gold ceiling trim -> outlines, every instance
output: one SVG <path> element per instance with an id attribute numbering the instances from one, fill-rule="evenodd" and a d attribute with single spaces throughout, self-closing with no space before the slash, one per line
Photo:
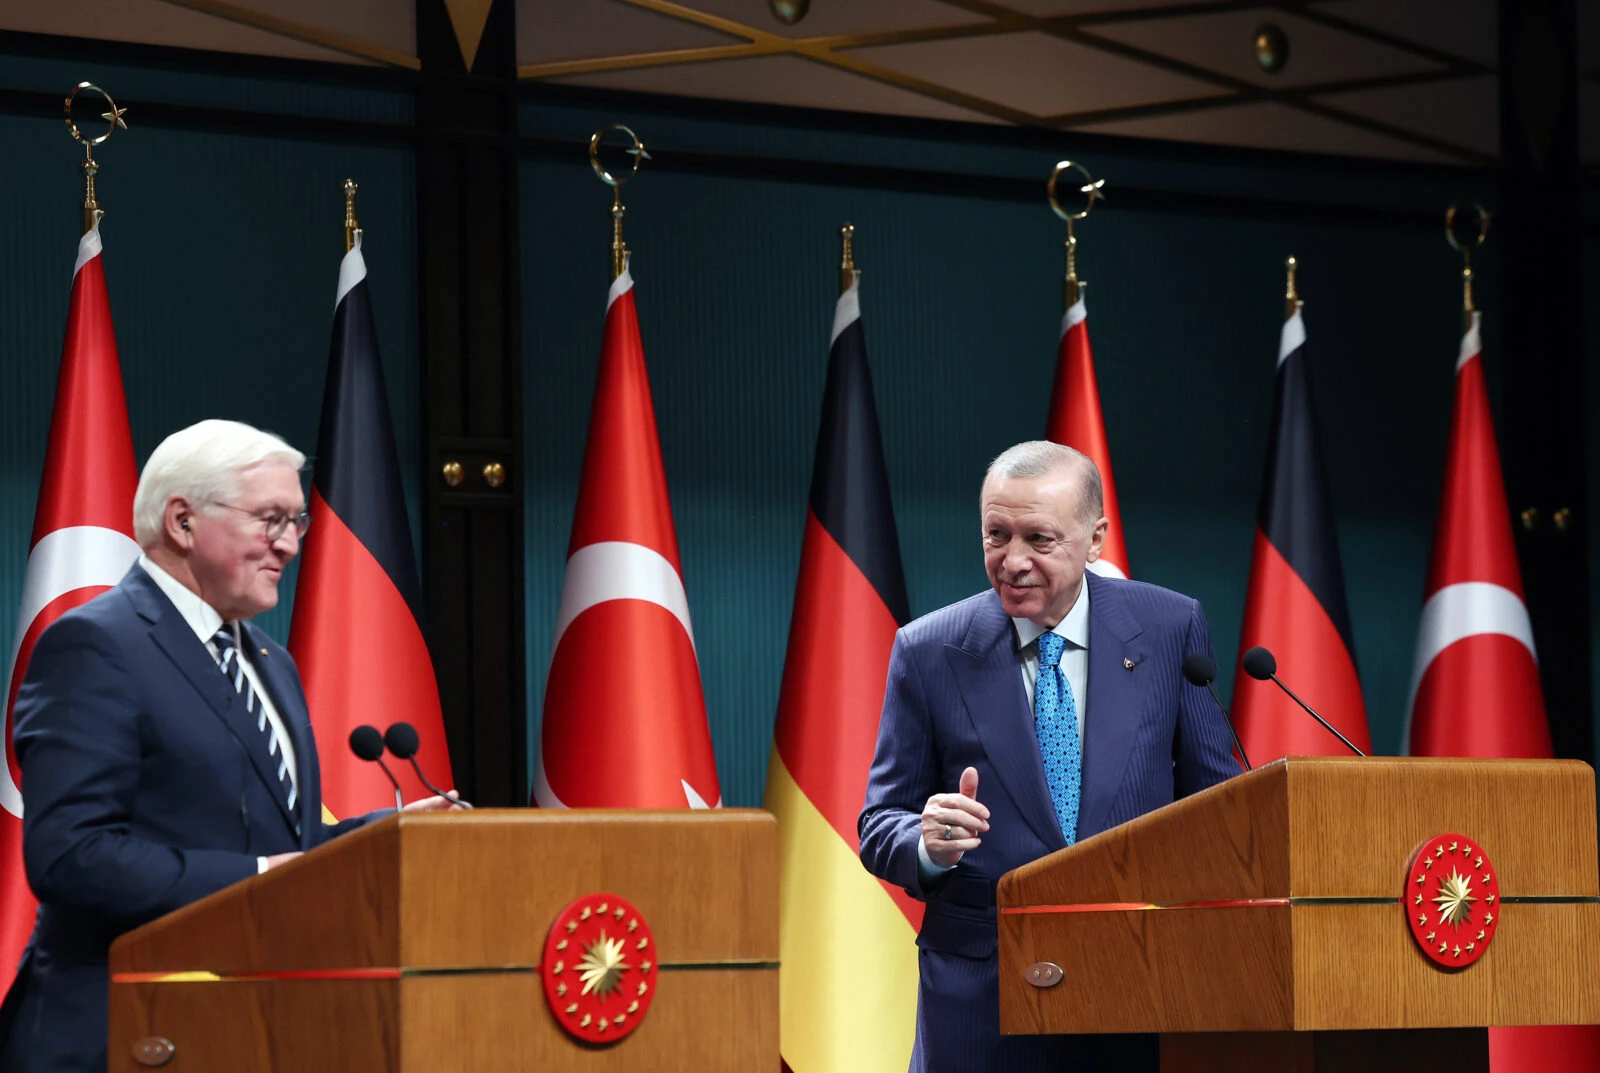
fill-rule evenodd
<path id="1" fill-rule="evenodd" d="M 450 22 L 467 71 L 472 70 L 494 0 L 444 0 Z"/>
<path id="2" fill-rule="evenodd" d="M 754 42 L 631 54 L 624 57 L 603 57 L 522 65 L 518 67 L 518 79 L 541 79 L 615 70 L 642 68 L 665 65 L 679 65 L 775 54 L 784 51 Z"/>
<path id="3" fill-rule="evenodd" d="M 909 92 L 1017 125 L 1062 129 L 1121 119 L 1177 114 L 1266 101 L 1480 165 L 1494 159 L 1471 149 L 1311 99 L 1318 94 L 1449 80 L 1489 71 L 1474 61 L 1334 17 L 1315 17 L 1310 20 L 1381 45 L 1401 49 L 1417 59 L 1442 65 L 1442 69 L 1364 80 L 1348 80 L 1282 88 L 1263 85 L 1092 33 L 1095 25 L 1239 10 L 1238 0 L 1100 10 L 1045 17 L 1028 15 L 991 0 L 939 0 L 946 5 L 983 17 L 987 22 L 852 34 L 790 38 L 668 0 L 613 0 L 742 39 L 742 43 L 525 65 L 518 69 L 519 78 L 533 80 L 652 67 L 698 64 L 748 57 L 786 54 L 799 56 Z M 969 38 L 1031 31 L 1213 86 L 1217 93 L 1113 108 L 1038 115 L 905 74 L 848 54 L 853 49 Z M 1308 10 L 1296 6 L 1289 14 L 1309 18 Z"/>
<path id="4" fill-rule="evenodd" d="M 323 28 L 283 18 L 222 0 L 162 0 L 169 4 L 357 58 L 366 59 L 380 64 L 420 71 L 421 61 L 416 57 Z"/>

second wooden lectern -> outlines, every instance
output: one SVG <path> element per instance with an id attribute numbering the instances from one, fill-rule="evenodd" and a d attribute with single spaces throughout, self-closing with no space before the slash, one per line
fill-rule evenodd
<path id="1" fill-rule="evenodd" d="M 111 949 L 110 1072 L 127 1073 L 158 1067 L 168 1073 L 481 1073 L 541 1069 L 599 1073 L 773 1069 L 778 1063 L 777 825 L 769 814 L 751 811 L 685 812 L 480 810 L 391 817 L 123 936 Z M 568 1033 L 582 1022 L 583 1039 Z"/>
<path id="2" fill-rule="evenodd" d="M 1600 870 L 1597 866 L 1595 776 L 1586 764 L 1567 761 L 1303 758 L 1275 762 L 1006 874 L 998 886 L 1002 1031 L 1009 1033 L 1161 1032 L 1163 1073 L 1272 1069 L 1292 1073 L 1357 1068 L 1367 1073 L 1405 1069 L 1488 1070 L 1485 1025 L 1600 1024 Z M 1451 885 L 1435 878 L 1434 868 L 1453 870 Z"/>

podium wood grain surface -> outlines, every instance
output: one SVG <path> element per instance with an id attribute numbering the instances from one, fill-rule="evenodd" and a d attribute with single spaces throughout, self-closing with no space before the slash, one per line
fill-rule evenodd
<path id="1" fill-rule="evenodd" d="M 1594 776 L 1589 766 L 1573 761 L 1292 758 L 1275 762 L 1006 874 L 998 886 L 1002 1030 L 1009 1033 L 1124 1032 L 1190 1033 L 1445 1028 L 1514 1024 L 1600 1023 L 1600 971 L 1593 937 L 1600 928 L 1600 869 L 1597 865 Z M 1399 902 L 1412 856 L 1424 841 L 1447 831 L 1474 837 L 1496 866 L 1505 907 L 1493 943 L 1475 964 L 1453 972 L 1436 966 L 1416 947 Z M 1064 967 L 1063 982 L 1043 990 L 1024 981 L 1026 967 L 1042 960 Z"/>
<path id="2" fill-rule="evenodd" d="M 144 1069 L 131 1058 L 135 1041 L 160 1035 L 177 1045 L 167 1073 L 288 1070 L 351 1073 L 464 1073 L 541 1068 L 590 1071 L 735 1070 L 776 1067 L 778 1059 L 777 825 L 770 815 L 755 811 L 481 810 L 391 817 L 119 938 L 112 951 L 110 1069 L 115 1073 Z M 654 931 L 660 964 L 655 1000 L 642 1024 L 627 1038 L 609 1047 L 579 1044 L 564 1033 L 546 1006 L 538 968 L 551 922 L 577 897 L 602 891 L 629 899 Z M 220 978 L 133 982 L 129 977 L 197 972 Z"/>

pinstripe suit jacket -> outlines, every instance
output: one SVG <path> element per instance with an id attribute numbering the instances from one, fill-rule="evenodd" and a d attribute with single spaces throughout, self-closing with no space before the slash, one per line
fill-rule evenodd
<path id="1" fill-rule="evenodd" d="M 1067 846 L 1047 786 L 1020 667 L 1015 629 L 994 591 L 987 591 L 913 621 L 899 632 L 892 652 L 876 750 L 859 825 L 861 859 L 869 871 L 928 903 L 919 938 L 921 974 L 913 1073 L 992 1070 L 1131 1068 L 1154 1053 L 1152 1040 L 1135 1038 L 1001 1038 L 998 1027 L 997 930 L 992 887 L 1002 873 Z M 1081 840 L 1237 774 L 1226 724 L 1204 690 L 1187 684 L 1180 671 L 1184 655 L 1213 650 L 1199 602 L 1164 588 L 1088 574 L 1090 617 L 1081 805 L 1075 839 Z M 933 793 L 954 791 L 966 766 L 979 770 L 978 799 L 991 810 L 990 831 L 954 870 L 925 887 L 918 869 L 919 814 Z"/>

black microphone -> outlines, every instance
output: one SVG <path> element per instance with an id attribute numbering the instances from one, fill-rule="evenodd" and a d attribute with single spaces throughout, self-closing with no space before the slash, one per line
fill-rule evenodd
<path id="1" fill-rule="evenodd" d="M 1277 667 L 1275 657 L 1268 649 L 1258 646 L 1247 651 L 1242 658 L 1241 667 L 1248 675 L 1258 680 L 1271 680 L 1297 704 L 1309 714 L 1322 726 L 1335 736 L 1357 756 L 1367 756 L 1362 751 L 1286 686 L 1276 675 Z"/>
<path id="2" fill-rule="evenodd" d="M 1216 676 L 1216 665 L 1211 658 L 1202 653 L 1192 653 L 1183 659 L 1182 674 L 1191 684 L 1208 689 L 1224 718 L 1244 767 L 1247 772 L 1253 769 L 1232 724 L 1226 708 L 1223 704 L 1213 684 Z"/>
<path id="3" fill-rule="evenodd" d="M 361 725 L 354 729 L 349 736 L 349 748 L 361 760 L 370 762 L 376 761 L 394 787 L 396 809 L 402 807 L 403 800 L 398 782 L 382 759 L 385 748 L 384 738 L 376 728 L 369 725 Z"/>
<path id="4" fill-rule="evenodd" d="M 406 722 L 399 722 L 390 726 L 383 736 L 383 741 L 389 751 L 399 759 L 409 760 L 421 783 L 434 794 L 456 803 L 464 809 L 473 809 L 472 805 L 455 795 L 446 793 L 433 785 L 422 771 L 415 757 L 420 745 L 419 735 L 414 727 Z"/>

